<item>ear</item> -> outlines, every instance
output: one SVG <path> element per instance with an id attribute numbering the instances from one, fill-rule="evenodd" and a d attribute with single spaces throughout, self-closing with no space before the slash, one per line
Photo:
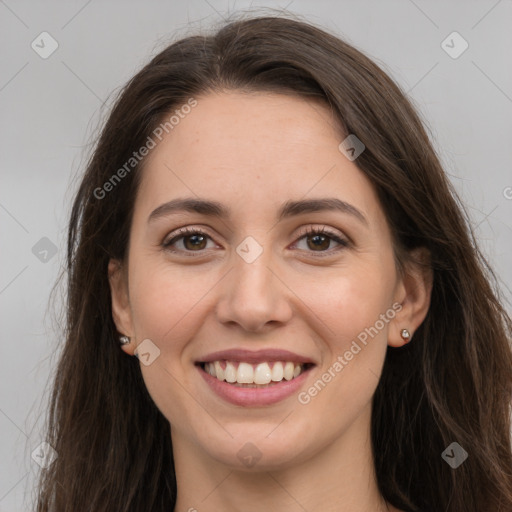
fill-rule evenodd
<path id="1" fill-rule="evenodd" d="M 395 294 L 395 303 L 400 304 L 401 308 L 396 308 L 397 313 L 394 319 L 390 322 L 390 326 L 388 336 L 388 343 L 390 346 L 397 347 L 403 346 L 406 342 L 401 335 L 402 329 L 407 329 L 411 336 L 410 341 L 413 337 L 414 333 L 424 320 L 430 307 L 430 303 L 433 280 L 433 272 L 431 266 L 431 260 L 429 251 L 425 248 L 418 248 L 409 252 L 408 260 L 404 265 L 403 274 L 400 278 Z"/>
<path id="2" fill-rule="evenodd" d="M 125 269 L 119 260 L 110 259 L 108 266 L 108 276 L 111 293 L 112 303 L 112 316 L 118 332 L 123 335 L 133 338 L 134 334 L 130 304 L 129 299 L 127 274 Z M 123 350 L 130 355 L 134 355 L 135 344 L 132 339 L 132 343 L 125 345 L 120 345 Z"/>

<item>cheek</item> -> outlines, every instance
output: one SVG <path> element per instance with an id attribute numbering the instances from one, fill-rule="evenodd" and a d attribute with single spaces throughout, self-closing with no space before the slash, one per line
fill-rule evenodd
<path id="1" fill-rule="evenodd" d="M 196 272 L 196 279 L 188 279 L 186 274 L 159 262 L 151 266 L 149 257 L 143 263 L 133 260 L 133 272 L 130 276 L 130 296 L 136 339 L 139 344 L 146 339 L 151 340 L 160 351 L 151 364 L 145 366 L 141 361 L 141 372 L 148 392 L 158 408 L 172 424 L 194 424 L 194 415 L 201 415 L 201 408 L 195 401 L 191 401 L 187 386 L 180 383 L 185 382 L 190 361 L 186 361 L 187 344 L 203 324 L 197 319 L 206 304 L 204 298 L 206 291 L 214 285 L 205 275 L 201 280 Z"/>
<path id="2" fill-rule="evenodd" d="M 372 396 L 378 383 L 387 348 L 387 333 L 389 322 L 394 316 L 392 305 L 393 289 L 395 274 L 392 267 L 374 264 L 355 267 L 337 273 L 337 277 L 331 280 L 329 287 L 315 286 L 315 293 L 319 300 L 314 302 L 313 307 L 325 325 L 323 342 L 329 347 L 327 358 L 322 363 L 322 369 L 317 378 L 323 381 L 306 390 L 307 396 L 303 396 L 303 403 L 311 400 L 317 410 L 336 419 L 338 425 L 359 412 L 363 405 L 368 403 Z"/>
<path id="3" fill-rule="evenodd" d="M 320 279 L 302 278 L 295 289 L 300 297 L 305 297 L 304 301 L 318 319 L 324 339 L 329 341 L 330 351 L 338 353 L 347 349 L 351 342 L 367 329 L 374 325 L 379 318 L 381 314 L 385 314 L 392 304 L 394 275 L 393 271 L 374 264 L 367 264 L 338 269 Z M 387 331 L 387 322 L 385 328 L 380 330 Z"/>
<path id="4" fill-rule="evenodd" d="M 179 283 L 172 282 L 161 273 L 149 271 L 143 275 L 136 273 L 132 280 L 133 285 L 130 289 L 131 305 L 137 339 L 149 338 L 160 344 L 166 335 L 186 312 L 187 301 L 179 287 Z"/>
<path id="5" fill-rule="evenodd" d="M 181 340 L 185 343 L 202 324 L 197 320 L 207 303 L 205 295 L 213 288 L 219 277 L 206 272 L 180 269 L 165 262 L 159 262 L 152 265 L 149 257 L 144 263 L 133 261 L 133 273 L 130 277 L 130 295 L 136 338 L 140 340 L 147 338 L 154 340 L 162 350 L 174 351 L 182 346 Z"/>

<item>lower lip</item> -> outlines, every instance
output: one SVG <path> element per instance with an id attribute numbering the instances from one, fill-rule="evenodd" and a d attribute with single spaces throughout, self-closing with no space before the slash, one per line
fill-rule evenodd
<path id="1" fill-rule="evenodd" d="M 307 378 L 309 373 L 312 368 L 307 369 L 297 377 L 289 381 L 284 380 L 271 386 L 259 388 L 248 388 L 232 385 L 224 381 L 221 381 L 207 373 L 198 365 L 198 370 L 205 381 L 216 394 L 223 399 L 235 405 L 244 406 L 260 406 L 271 405 L 281 401 L 298 391 Z"/>

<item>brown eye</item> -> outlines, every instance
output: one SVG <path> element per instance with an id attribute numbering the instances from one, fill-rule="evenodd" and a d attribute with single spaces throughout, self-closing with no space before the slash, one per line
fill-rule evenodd
<path id="1" fill-rule="evenodd" d="M 306 251 L 320 253 L 331 253 L 349 246 L 349 242 L 335 233 L 325 230 L 325 228 L 311 228 L 298 240 L 300 241 L 304 239 L 306 240 Z M 336 248 L 331 251 L 329 251 L 330 246 L 333 241 L 337 243 L 340 247 Z"/>
<path id="2" fill-rule="evenodd" d="M 198 234 L 192 234 L 194 235 L 190 235 L 184 236 L 182 237 L 184 241 L 184 245 L 188 250 L 203 249 L 205 248 L 205 245 L 206 237 L 202 235 Z M 191 242 L 189 243 L 191 244 L 187 244 L 187 241 Z"/>
<path id="3" fill-rule="evenodd" d="M 208 248 L 207 246 L 208 240 L 212 240 L 208 234 L 200 230 L 191 228 L 182 228 L 176 232 L 172 238 L 163 242 L 162 247 L 167 250 L 174 253 L 200 253 Z M 321 256 L 324 253 L 330 254 L 348 246 L 349 242 L 338 235 L 322 228 L 310 228 L 306 233 L 300 237 L 298 241 L 306 240 L 306 248 L 298 248 L 310 252 L 314 252 Z M 337 243 L 340 247 L 329 250 L 333 242 Z M 182 247 L 175 247 L 181 241 Z"/>
<path id="4" fill-rule="evenodd" d="M 207 240 L 212 238 L 205 233 L 197 229 L 183 228 L 176 233 L 172 238 L 163 242 L 162 247 L 172 252 L 199 252 L 206 249 Z M 179 242 L 182 242 L 182 247 L 175 248 L 174 246 Z"/>
<path id="5" fill-rule="evenodd" d="M 330 237 L 320 234 L 316 234 L 314 235 L 307 235 L 308 247 L 314 250 L 319 250 L 328 249 L 331 241 Z"/>

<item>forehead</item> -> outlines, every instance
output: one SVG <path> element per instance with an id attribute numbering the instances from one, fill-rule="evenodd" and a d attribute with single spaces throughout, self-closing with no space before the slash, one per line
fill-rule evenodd
<path id="1" fill-rule="evenodd" d="M 198 104 L 180 118 L 150 153 L 143 171 L 138 201 L 145 209 L 184 195 L 214 198 L 251 211 L 262 211 L 267 207 L 277 209 L 286 199 L 294 199 L 333 196 L 355 204 L 370 215 L 382 216 L 376 195 L 370 182 L 354 163 L 347 159 L 337 148 L 345 136 L 328 107 L 316 101 L 307 101 L 299 97 L 270 93 L 249 93 L 237 92 L 213 93 L 195 98 Z"/>

